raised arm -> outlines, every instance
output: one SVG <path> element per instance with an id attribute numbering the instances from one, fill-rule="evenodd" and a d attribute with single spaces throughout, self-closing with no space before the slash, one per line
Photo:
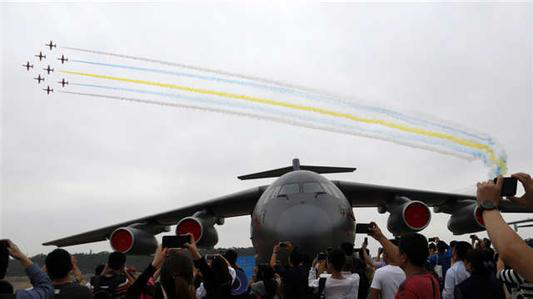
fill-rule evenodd
<path id="1" fill-rule="evenodd" d="M 533 281 L 533 249 L 529 248 L 522 238 L 509 227 L 497 209 L 483 210 L 483 218 L 486 229 L 493 244 L 503 261 L 528 281 Z M 499 206 L 501 199 L 500 195 L 503 182 L 503 178 L 499 176 L 496 183 L 489 181 L 477 184 L 477 200 L 480 205 L 484 202 L 492 202 L 495 206 Z M 533 202 L 533 181 L 529 175 L 521 174 L 515 174 L 523 185 L 526 192 L 520 199 L 524 202 Z"/>
<path id="2" fill-rule="evenodd" d="M 395 264 L 399 263 L 400 254 L 399 252 L 399 248 L 391 242 L 385 237 L 380 229 L 375 222 L 371 222 L 371 226 L 369 228 L 369 235 L 372 237 L 381 244 L 391 263 L 395 263 Z"/>

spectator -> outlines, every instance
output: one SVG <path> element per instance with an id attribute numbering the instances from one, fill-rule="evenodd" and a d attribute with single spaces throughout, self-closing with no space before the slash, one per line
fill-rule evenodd
<path id="1" fill-rule="evenodd" d="M 302 256 L 293 246 L 290 242 L 281 243 L 281 242 L 274 246 L 270 262 L 271 267 L 273 267 L 275 271 L 282 279 L 284 298 L 292 298 L 296 299 L 303 298 L 308 298 L 309 294 L 307 270 L 303 264 Z M 287 267 L 277 264 L 277 258 L 282 244 L 285 244 L 290 253 L 289 258 L 289 266 Z"/>
<path id="2" fill-rule="evenodd" d="M 167 299 L 195 299 L 195 289 L 193 279 L 193 273 L 194 271 L 193 262 L 191 258 L 175 250 L 171 250 L 165 259 L 165 250 L 159 250 L 159 257 L 155 256 L 151 266 L 155 268 L 162 263 L 160 277 L 161 285 L 164 291 L 165 297 Z"/>
<path id="3" fill-rule="evenodd" d="M 9 255 L 18 260 L 25 269 L 25 271 L 31 282 L 33 288 L 28 290 L 15 290 L 15 298 L 20 299 L 50 299 L 54 297 L 52 283 L 48 275 L 44 272 L 25 255 L 21 251 L 16 244 L 9 240 L 0 240 L 0 247 L 5 248 L 0 250 L 1 258 L 2 262 L 0 270 L 0 274 L 5 275 L 7 269 L 8 263 L 5 256 L 6 250 Z M 0 294 L 12 294 L 13 288 L 8 282 L 2 283 L 2 291 L 8 291 Z"/>
<path id="4" fill-rule="evenodd" d="M 406 275 L 406 280 L 401 284 L 395 297 L 398 298 L 440 299 L 440 291 L 438 282 L 433 275 L 429 273 L 425 270 L 424 266 L 428 258 L 429 252 L 427 239 L 423 235 L 416 233 L 410 233 L 403 235 L 399 242 L 399 246 L 395 245 L 386 238 L 376 224 L 372 223 L 370 230 L 370 235 L 378 241 L 384 248 L 385 254 L 387 254 L 391 262 L 400 266 Z"/>
<path id="5" fill-rule="evenodd" d="M 231 298 L 231 288 L 233 279 L 230 273 L 229 263 L 220 255 L 215 255 L 210 265 L 209 266 L 206 260 L 199 252 L 192 234 L 189 234 L 191 238 L 191 243 L 185 244 L 191 254 L 194 261 L 194 264 L 201 273 L 204 281 L 196 291 L 197 298 Z"/>
<path id="6" fill-rule="evenodd" d="M 472 246 L 468 242 L 460 241 L 455 244 L 452 256 L 452 265 L 446 273 L 443 294 L 443 299 L 454 299 L 454 291 L 456 286 L 458 285 L 470 276 L 469 272 L 465 269 L 464 260 L 467 253 L 472 250 Z"/>
<path id="7" fill-rule="evenodd" d="M 249 297 L 247 293 L 248 289 L 248 280 L 245 273 L 243 269 L 236 264 L 238 256 L 238 253 L 232 249 L 228 249 L 224 254 L 224 258 L 228 261 L 230 265 L 235 271 L 236 277 L 233 283 L 231 292 L 232 298 L 237 298 L 244 299 Z"/>
<path id="8" fill-rule="evenodd" d="M 519 235 L 508 226 L 498 209 L 502 200 L 500 195 L 503 182 L 503 178 L 499 176 L 496 183 L 490 180 L 486 182 L 477 184 L 477 199 L 478 203 L 482 208 L 482 214 L 486 229 L 493 244 L 503 261 L 526 280 L 533 281 L 533 248 L 529 248 Z M 512 202 L 524 206 L 533 212 L 533 179 L 527 174 L 521 173 L 511 175 L 520 181 L 524 188 L 525 193 L 521 198 L 513 197 L 509 198 Z"/>
<path id="9" fill-rule="evenodd" d="M 93 288 L 95 296 L 105 296 L 99 293 L 108 293 L 114 298 L 121 298 L 125 296 L 130 285 L 135 279 L 129 276 L 129 273 L 125 270 L 126 256 L 120 252 L 114 252 L 109 255 L 108 261 L 101 275 L 95 278 Z"/>
<path id="10" fill-rule="evenodd" d="M 157 249 L 152 262 L 148 266 L 135 280 L 131 286 L 127 290 L 126 298 L 130 299 L 143 297 L 154 298 L 156 294 L 156 287 L 152 286 L 148 287 L 150 280 L 152 280 L 155 274 L 160 268 L 168 253 L 168 248 L 161 248 L 160 245 Z M 176 293 L 174 289 L 169 289 L 169 297 L 173 298 L 174 294 Z M 183 298 L 189 298 L 184 295 L 185 294 L 179 293 L 183 295 Z M 192 287 L 192 292 L 194 289 Z M 191 281 L 192 284 L 192 278 Z"/>
<path id="11" fill-rule="evenodd" d="M 480 298 L 489 299 L 505 299 L 504 291 L 501 283 L 497 280 L 495 276 L 486 266 L 486 262 L 484 258 L 482 250 L 470 250 L 465 259 L 465 263 L 466 269 L 470 272 L 471 276 L 459 284 L 455 289 L 455 298 L 460 299 L 476 299 Z"/>
<path id="12" fill-rule="evenodd" d="M 517 272 L 512 269 L 505 269 L 503 262 L 500 258 L 498 264 L 498 268 L 497 277 L 500 281 L 513 286 L 512 292 L 513 298 L 533 298 L 533 283 L 527 281 L 522 277 Z M 533 239 L 528 239 L 527 242 L 528 245 L 531 249 L 533 246 Z"/>
<path id="13" fill-rule="evenodd" d="M 54 288 L 55 299 L 70 298 L 93 298 L 93 295 L 88 288 L 79 284 L 79 282 L 72 282 L 69 275 L 71 272 L 75 272 L 78 280 L 82 280 L 81 275 L 76 263 L 73 263 L 73 258 L 65 249 L 58 248 L 48 254 L 45 260 L 46 269 L 49 276 L 52 280 L 52 284 Z"/>
<path id="14" fill-rule="evenodd" d="M 345 251 L 338 249 L 334 249 L 328 254 L 327 263 L 327 269 L 330 274 L 325 274 L 326 262 L 322 261 L 318 262 L 318 270 L 314 267 L 309 270 L 309 286 L 318 290 L 319 297 L 323 293 L 325 299 L 335 298 L 352 299 L 358 299 L 359 277 L 358 273 L 341 272 L 346 261 Z M 318 280 L 316 277 L 318 272 Z M 322 279 L 322 285 L 320 282 Z"/>
<path id="15" fill-rule="evenodd" d="M 94 276 L 92 276 L 86 286 L 92 291 L 94 292 L 93 287 L 94 286 L 96 277 L 100 276 L 102 273 L 105 267 L 105 264 L 98 264 L 95 269 Z"/>
<path id="16" fill-rule="evenodd" d="M 357 273 L 359 277 L 358 298 L 367 298 L 370 284 L 369 272 L 371 272 L 367 264 L 362 260 L 358 257 L 354 256 L 354 249 L 352 243 L 344 242 L 346 243 L 341 244 L 341 248 L 345 253 L 346 257 L 345 270 L 351 273 Z M 362 251 L 359 251 L 359 256 L 361 256 Z M 372 265 L 376 265 L 373 261 Z"/>
<path id="17" fill-rule="evenodd" d="M 429 256 L 430 258 L 437 254 L 437 249 L 435 243 L 431 242 L 428 247 L 429 249 Z"/>
<path id="18" fill-rule="evenodd" d="M 385 299 L 393 299 L 399 287 L 406 277 L 402 269 L 396 264 L 389 259 L 386 253 L 382 256 L 384 260 L 387 265 L 383 267 L 376 270 L 371 284 L 370 289 L 369 299 L 376 299 L 380 298 Z M 390 242 L 397 246 L 398 246 L 398 241 L 394 239 L 391 239 Z"/>
<path id="19" fill-rule="evenodd" d="M 437 250 L 437 254 L 433 255 L 429 259 L 430 264 L 437 274 L 439 278 L 439 285 L 442 286 L 444 285 L 445 278 L 447 270 L 451 267 L 451 259 L 452 253 L 450 247 L 443 241 L 439 240 L 439 238 L 435 237 L 437 242 L 436 246 Z"/>
<path id="20" fill-rule="evenodd" d="M 255 273 L 252 282 L 250 286 L 250 293 L 254 298 L 269 299 L 279 299 L 278 291 L 281 284 L 281 280 L 279 278 L 275 278 L 274 270 L 270 265 L 266 264 L 259 264 L 255 269 Z"/>

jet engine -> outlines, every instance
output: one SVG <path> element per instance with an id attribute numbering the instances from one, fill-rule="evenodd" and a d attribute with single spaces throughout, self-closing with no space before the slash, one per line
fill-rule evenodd
<path id="1" fill-rule="evenodd" d="M 381 207 L 379 211 L 382 213 L 386 211 L 390 213 L 387 223 L 388 230 L 396 236 L 411 232 L 417 232 L 422 230 L 429 225 L 431 218 L 431 213 L 429 207 L 424 203 L 420 201 L 413 201 L 406 197 L 396 197 L 394 200 Z"/>
<path id="2" fill-rule="evenodd" d="M 184 234 L 191 233 L 194 237 L 196 241 L 198 247 L 203 248 L 213 248 L 218 242 L 218 234 L 216 228 L 213 226 L 216 224 L 222 225 L 224 219 L 211 215 L 204 211 L 199 211 L 201 212 L 197 212 L 192 216 L 181 219 L 178 223 L 176 227 L 176 234 Z"/>
<path id="3" fill-rule="evenodd" d="M 481 231 L 485 229 L 484 223 L 481 211 L 476 202 L 467 205 L 457 206 L 452 213 L 447 225 L 449 230 L 455 235 L 470 233 Z"/>
<path id="4" fill-rule="evenodd" d="M 110 243 L 113 250 L 121 252 L 126 254 L 141 255 L 148 255 L 152 254 L 156 251 L 158 244 L 157 240 L 153 235 L 146 231 L 138 228 L 130 227 L 121 227 L 112 232 L 110 239 Z"/>

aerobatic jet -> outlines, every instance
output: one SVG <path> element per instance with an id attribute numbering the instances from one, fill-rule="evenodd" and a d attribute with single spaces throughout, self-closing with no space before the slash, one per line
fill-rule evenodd
<path id="1" fill-rule="evenodd" d="M 39 77 L 33 78 L 38 81 L 38 84 L 42 83 L 41 82 L 41 81 L 45 81 L 45 79 L 43 76 L 42 78 L 40 74 L 37 76 Z"/>
<path id="2" fill-rule="evenodd" d="M 431 218 L 430 205 L 436 213 L 446 213 L 451 215 L 447 228 L 455 234 L 463 234 L 484 230 L 484 223 L 474 196 L 375 185 L 345 181 L 330 180 L 321 174 L 353 172 L 356 168 L 300 165 L 299 159 L 294 159 L 292 166 L 241 176 L 241 180 L 276 178 L 272 183 L 255 187 L 231 194 L 168 211 L 135 219 L 44 243 L 44 245 L 68 246 L 108 240 L 113 250 L 131 254 L 152 254 L 158 245 L 154 235 L 170 231 L 170 226 L 177 224 L 175 233 L 180 234 L 191 233 L 201 248 L 211 248 L 218 243 L 218 235 L 215 225 L 223 225 L 226 218 L 250 215 L 251 229 L 251 241 L 258 255 L 256 260 L 263 262 L 269 259 L 274 245 L 280 242 L 289 241 L 303 252 L 313 255 L 330 247 L 337 247 L 346 242 L 354 242 L 356 218 L 352 208 L 377 207 L 378 213 L 389 213 L 387 229 L 395 235 L 421 231 L 429 225 Z M 504 212 L 527 212 L 529 210 L 506 201 L 500 209 Z"/>
<path id="3" fill-rule="evenodd" d="M 59 83 L 63 86 L 61 87 L 66 87 L 64 86 L 69 84 L 70 83 L 63 78 L 62 80 L 57 83 Z"/>
<path id="4" fill-rule="evenodd" d="M 28 72 L 30 68 L 33 68 L 33 65 L 30 65 L 29 60 L 27 63 L 22 65 L 24 67 L 27 69 Z"/>
<path id="5" fill-rule="evenodd" d="M 47 92 L 48 95 L 51 94 L 49 93 L 55 91 L 49 87 L 51 86 L 49 86 L 48 85 L 46 89 L 42 89 Z"/>
<path id="6" fill-rule="evenodd" d="M 48 72 L 46 73 L 49 74 L 55 70 L 49 66 L 51 65 L 48 65 L 47 68 L 42 69 Z"/>
<path id="7" fill-rule="evenodd" d="M 60 58 L 57 58 L 57 60 L 60 60 L 63 65 L 64 63 L 64 62 L 68 61 L 68 58 L 65 58 L 63 54 Z"/>
<path id="8" fill-rule="evenodd" d="M 42 61 L 43 57 L 45 60 L 46 56 L 47 55 L 43 55 L 42 52 L 38 52 L 40 53 L 38 55 L 34 55 L 39 58 L 39 61 Z"/>
<path id="9" fill-rule="evenodd" d="M 44 45 L 50 48 L 50 50 L 53 50 L 51 49 L 56 47 L 55 43 L 54 45 L 51 39 L 50 42 L 47 44 Z"/>

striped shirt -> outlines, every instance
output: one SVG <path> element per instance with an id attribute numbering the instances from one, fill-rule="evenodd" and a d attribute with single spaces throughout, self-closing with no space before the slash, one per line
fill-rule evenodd
<path id="1" fill-rule="evenodd" d="M 533 283 L 527 281 L 518 274 L 518 273 L 511 269 L 506 269 L 498 272 L 497 277 L 501 282 L 513 284 L 517 286 L 516 298 L 533 298 Z M 513 299 L 515 296 L 513 293 Z"/>

